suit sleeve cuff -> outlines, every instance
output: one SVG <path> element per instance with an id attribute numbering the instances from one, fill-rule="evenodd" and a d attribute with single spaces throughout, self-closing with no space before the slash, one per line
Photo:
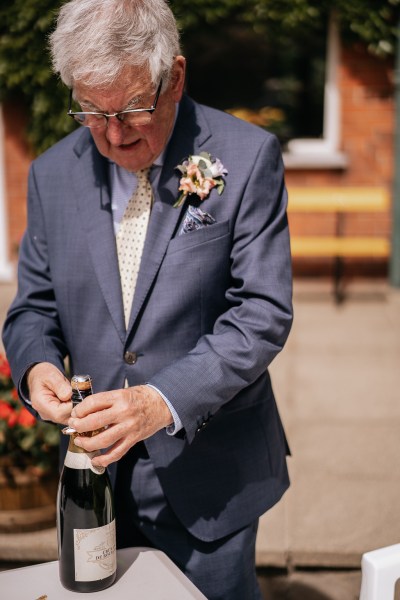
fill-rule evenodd
<path id="1" fill-rule="evenodd" d="M 169 425 L 166 429 L 166 433 L 172 436 L 179 432 L 183 427 L 182 423 L 176 411 L 170 402 L 162 392 L 158 388 L 151 384 L 147 383 L 146 385 L 158 392 L 163 399 L 167 405 L 172 415 L 173 419 L 173 424 Z"/>
<path id="2" fill-rule="evenodd" d="M 33 366 L 34 366 L 39 363 L 33 363 L 28 366 L 20 380 L 19 384 L 18 385 L 18 392 L 20 397 L 23 401 L 25 403 L 30 406 L 32 406 L 31 400 L 30 400 L 29 396 L 29 392 L 27 382 L 27 378 L 29 373 Z"/>

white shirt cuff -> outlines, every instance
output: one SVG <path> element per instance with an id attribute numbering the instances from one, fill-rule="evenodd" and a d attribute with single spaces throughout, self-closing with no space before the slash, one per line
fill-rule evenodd
<path id="1" fill-rule="evenodd" d="M 159 389 L 151 384 L 147 383 L 146 385 L 158 392 L 163 399 L 167 405 L 172 415 L 174 423 L 166 427 L 166 433 L 172 436 L 179 432 L 183 427 L 183 425 L 176 411 L 169 400 L 166 397 Z"/>

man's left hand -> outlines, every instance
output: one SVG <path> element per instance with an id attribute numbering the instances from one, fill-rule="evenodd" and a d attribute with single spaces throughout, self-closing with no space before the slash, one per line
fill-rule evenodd
<path id="1" fill-rule="evenodd" d="M 68 425 L 73 428 L 79 433 L 87 433 L 100 430 L 95 436 L 77 436 L 74 443 L 89 452 L 107 448 L 105 453 L 93 458 L 93 465 L 105 467 L 118 460 L 136 443 L 149 437 L 161 429 L 173 423 L 173 418 L 170 411 L 165 402 L 157 391 L 145 385 L 95 394 L 87 397 L 73 409 Z"/>

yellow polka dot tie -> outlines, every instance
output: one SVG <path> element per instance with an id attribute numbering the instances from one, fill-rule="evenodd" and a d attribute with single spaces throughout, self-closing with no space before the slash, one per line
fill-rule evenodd
<path id="1" fill-rule="evenodd" d="M 148 177 L 150 169 L 148 168 L 135 173 L 137 180 L 137 187 L 126 207 L 116 239 L 125 320 L 126 327 L 128 326 L 132 302 L 141 260 L 147 229 L 150 213 L 152 201 L 152 189 Z"/>

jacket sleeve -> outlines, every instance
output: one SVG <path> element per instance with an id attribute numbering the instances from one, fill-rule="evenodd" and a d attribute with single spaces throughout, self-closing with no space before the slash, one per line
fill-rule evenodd
<path id="1" fill-rule="evenodd" d="M 21 383 L 28 368 L 36 362 L 50 362 L 63 371 L 64 367 L 64 359 L 67 353 L 58 317 L 56 302 L 49 265 L 44 219 L 35 181 L 33 165 L 30 171 L 28 185 L 28 224 L 19 251 L 18 280 L 18 292 L 8 312 L 3 329 L 3 341 L 11 368 L 13 379 L 21 392 Z"/>

